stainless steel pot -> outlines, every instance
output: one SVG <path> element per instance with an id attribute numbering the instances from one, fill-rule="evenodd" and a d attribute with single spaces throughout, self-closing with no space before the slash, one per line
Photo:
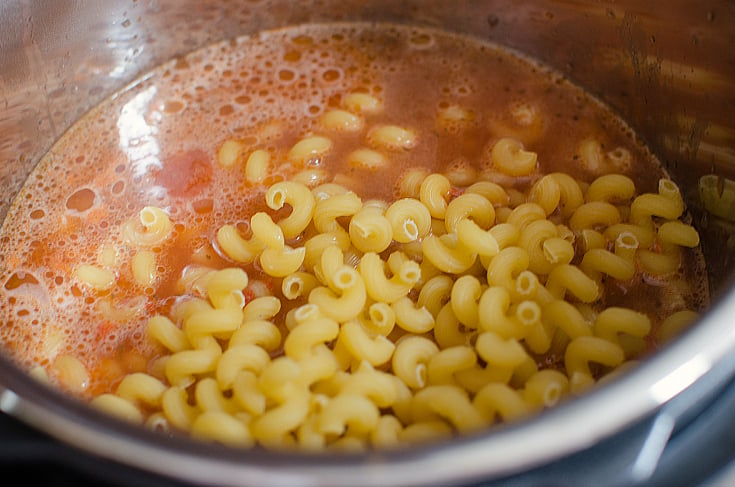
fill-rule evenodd
<path id="1" fill-rule="evenodd" d="M 712 218 L 701 210 L 695 185 L 702 174 L 732 175 L 735 171 L 735 20 L 735 5 L 725 0 L 612 1 L 498 0 L 449 2 L 372 0 L 270 1 L 123 0 L 43 2 L 12 0 L 0 3 L 0 151 L 0 217 L 4 217 L 13 198 L 40 157 L 73 122 L 98 102 L 165 60 L 216 41 L 264 29 L 307 22 L 366 20 L 401 22 L 463 32 L 519 50 L 554 67 L 611 105 L 641 134 L 682 187 L 702 233 L 713 293 L 713 305 L 692 330 L 632 371 L 596 391 L 528 421 L 499 428 L 481 435 L 401 452 L 335 456 L 316 456 L 239 451 L 168 438 L 121 424 L 33 381 L 0 354 L 0 409 L 73 446 L 111 460 L 181 480 L 210 485 L 445 485 L 492 479 L 548 464 L 587 448 L 651 417 L 659 440 L 664 441 L 704 398 L 715 396 L 735 374 L 735 295 L 731 283 L 733 266 L 727 231 L 713 230 Z M 630 479 L 645 479 L 650 471 L 651 463 L 631 462 Z M 656 444 L 647 451 L 656 458 Z"/>

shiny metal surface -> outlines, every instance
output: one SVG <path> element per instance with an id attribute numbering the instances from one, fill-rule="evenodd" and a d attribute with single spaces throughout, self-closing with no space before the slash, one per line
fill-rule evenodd
<path id="1" fill-rule="evenodd" d="M 32 168 L 57 137 L 90 108 L 159 63 L 212 42 L 281 25 L 328 20 L 387 20 L 439 27 L 475 35 L 518 50 L 547 63 L 604 100 L 625 117 L 653 149 L 682 187 L 691 209 L 697 210 L 696 180 L 709 172 L 732 177 L 735 167 L 735 57 L 730 47 L 735 41 L 735 5 L 726 1 L 632 1 L 601 2 L 506 0 L 448 2 L 327 0 L 311 2 L 265 1 L 235 2 L 156 0 L 60 1 L 52 2 L 10 1 L 0 4 L 0 156 L 1 218 Z M 312 457 L 258 452 L 246 453 L 160 437 L 101 416 L 27 378 L 0 355 L 0 409 L 68 443 L 101 456 L 180 479 L 211 485 L 448 485 L 513 474 L 584 449 L 642 419 L 657 414 L 669 414 L 674 422 L 689 409 L 694 397 L 710 394 L 735 373 L 735 297 L 731 288 L 732 265 L 725 243 L 703 231 L 715 302 L 696 328 L 643 364 L 599 390 L 527 422 L 447 444 L 390 454 Z"/>

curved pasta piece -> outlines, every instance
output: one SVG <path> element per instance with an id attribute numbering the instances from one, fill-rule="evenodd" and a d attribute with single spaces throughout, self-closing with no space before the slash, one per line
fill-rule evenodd
<path id="1" fill-rule="evenodd" d="M 371 431 L 376 427 L 380 414 L 377 407 L 373 401 L 363 396 L 354 394 L 349 394 L 343 393 L 329 400 L 320 413 L 318 423 L 318 430 L 325 434 L 330 434 L 339 435 L 343 434 L 348 426 L 353 431 L 360 433 L 366 433 Z"/>
<path id="2" fill-rule="evenodd" d="M 529 331 L 516 319 L 507 315 L 508 310 L 510 306 L 510 294 L 504 287 L 498 286 L 491 286 L 483 292 L 479 302 L 479 315 L 478 330 L 486 332 L 488 331 L 493 332 L 506 339 L 512 338 L 519 339 L 524 337 Z"/>
<path id="3" fill-rule="evenodd" d="M 445 226 L 448 233 L 457 231 L 457 225 L 460 220 L 470 218 L 481 228 L 487 230 L 495 223 L 495 210 L 493 204 L 483 196 L 479 194 L 466 192 L 455 198 L 449 202 L 446 208 L 444 218 Z"/>
<path id="4" fill-rule="evenodd" d="M 285 435 L 299 427 L 302 422 L 306 419 L 310 409 L 310 395 L 307 390 L 294 388 L 290 394 L 288 400 L 266 411 L 260 416 L 254 419 L 251 424 L 251 431 L 254 438 L 266 447 L 276 448 L 281 446 Z"/>
<path id="5" fill-rule="evenodd" d="M 313 220 L 314 225 L 320 233 L 325 233 L 337 231 L 340 226 L 336 219 L 340 217 L 351 216 L 360 211 L 363 207 L 362 199 L 351 191 L 331 196 L 328 198 L 317 201 L 314 211 Z"/>
<path id="6" fill-rule="evenodd" d="M 500 247 L 495 237 L 492 232 L 483 230 L 480 226 L 472 220 L 466 219 L 461 219 L 456 226 L 456 232 L 458 243 L 469 252 L 476 254 L 481 258 L 491 258 L 499 253 Z"/>
<path id="7" fill-rule="evenodd" d="M 259 262 L 265 273 L 270 276 L 277 277 L 285 277 L 298 271 L 301 267 L 305 259 L 306 251 L 305 247 L 299 247 L 293 248 L 287 245 L 279 249 L 267 248 L 260 254 Z"/>
<path id="8" fill-rule="evenodd" d="M 659 217 L 668 220 L 676 220 L 682 215 L 684 207 L 682 199 L 677 186 L 672 181 L 663 179 L 659 181 L 659 194 L 645 193 L 635 197 L 630 206 L 630 221 L 636 225 L 645 226 L 650 226 L 652 223 L 652 217 Z"/>
<path id="9" fill-rule="evenodd" d="M 367 252 L 361 259 L 358 268 L 364 282 L 368 295 L 374 300 L 379 302 L 392 303 L 407 295 L 412 288 L 419 280 L 421 276 L 421 270 L 419 264 L 411 260 L 407 259 L 403 260 L 398 270 L 390 279 L 385 276 L 384 269 L 384 264 L 379 255 L 373 252 Z"/>
<path id="10" fill-rule="evenodd" d="M 174 386 L 186 387 L 195 381 L 195 376 L 212 372 L 216 369 L 217 363 L 222 353 L 219 347 L 216 346 L 198 350 L 187 350 L 176 353 L 167 358 L 165 365 L 165 373 L 168 383 Z"/>
<path id="11" fill-rule="evenodd" d="M 619 307 L 609 307 L 599 313 L 595 320 L 594 327 L 595 335 L 608 341 L 614 343 L 619 344 L 618 334 L 624 334 L 631 335 L 640 338 L 647 336 L 651 330 L 651 322 L 647 315 L 630 309 Z"/>
<path id="12" fill-rule="evenodd" d="M 591 336 L 582 336 L 572 340 L 567 347 L 564 358 L 566 371 L 571 381 L 581 384 L 585 387 L 589 384 L 594 382 L 593 376 L 589 366 L 590 362 L 596 363 L 610 367 L 621 365 L 625 358 L 622 348 L 614 343 L 599 337 Z"/>
<path id="13" fill-rule="evenodd" d="M 427 364 L 431 357 L 439 352 L 437 345 L 432 341 L 426 338 L 413 335 L 415 336 L 407 336 L 399 341 L 396 345 L 392 360 L 392 366 L 394 374 L 404 382 L 409 387 L 415 389 L 419 389 L 425 386 L 427 382 Z"/>
<path id="14" fill-rule="evenodd" d="M 303 359 L 311 355 L 312 349 L 317 345 L 334 340 L 338 336 L 340 328 L 339 324 L 331 318 L 315 318 L 306 321 L 299 324 L 291 330 L 284 341 L 284 349 L 286 356 L 298 360 Z"/>
<path id="15" fill-rule="evenodd" d="M 121 231 L 123 239 L 128 245 L 134 247 L 150 247 L 160 244 L 168 238 L 173 228 L 173 224 L 170 219 L 169 215 L 163 209 L 152 206 L 147 206 L 140 210 L 137 220 L 134 217 L 122 224 Z"/>
<path id="16" fill-rule="evenodd" d="M 593 332 L 592 328 L 578 309 L 570 303 L 563 300 L 556 300 L 544 307 L 542 321 L 551 329 L 561 329 L 569 339 L 574 339 L 583 336 L 591 336 Z"/>
<path id="17" fill-rule="evenodd" d="M 493 164 L 501 173 L 511 176 L 526 176 L 531 174 L 535 171 L 537 163 L 537 153 L 525 150 L 522 143 L 514 138 L 505 137 L 498 140 L 493 146 L 491 154 Z"/>
<path id="18" fill-rule="evenodd" d="M 380 208 L 372 207 L 364 207 L 353 216 L 350 221 L 348 230 L 353 245 L 359 250 L 363 252 L 375 252 L 379 253 L 387 249 L 393 239 L 393 230 L 390 221 L 384 216 L 384 212 Z"/>
<path id="19" fill-rule="evenodd" d="M 197 417 L 191 424 L 191 434 L 193 438 L 196 438 L 214 441 L 227 445 L 244 448 L 252 447 L 255 441 L 247 425 L 237 417 L 222 411 L 206 411 Z"/>
<path id="20" fill-rule="evenodd" d="M 434 316 L 425 308 L 416 306 L 414 302 L 409 297 L 405 296 L 390 304 L 395 314 L 396 324 L 402 329 L 411 333 L 425 333 L 433 329 L 435 323 Z"/>
<path id="21" fill-rule="evenodd" d="M 522 364 L 528 359 L 528 355 L 520 342 L 513 338 L 505 338 L 491 331 L 486 331 L 478 335 L 475 347 L 477 353 L 488 365 L 505 369 L 514 369 Z"/>
<path id="22" fill-rule="evenodd" d="M 439 385 L 456 384 L 454 374 L 459 371 L 469 369 L 477 364 L 477 356 L 472 347 L 465 345 L 461 345 L 443 349 L 431 357 L 427 365 L 427 380 L 429 385 Z"/>
<path id="23" fill-rule="evenodd" d="M 294 238 L 304 231 L 312 219 L 315 210 L 316 202 L 311 190 L 306 185 L 291 181 L 281 181 L 270 186 L 266 192 L 265 199 L 267 206 L 274 210 L 279 210 L 288 204 L 292 209 L 291 213 L 286 217 L 277 223 L 282 230 L 285 238 Z"/>
<path id="24" fill-rule="evenodd" d="M 569 391 L 569 381 L 568 377 L 559 371 L 551 369 L 545 369 L 534 373 L 525 383 L 522 395 L 526 402 L 531 405 L 532 410 L 538 407 L 550 408 L 558 404 Z"/>
<path id="25" fill-rule="evenodd" d="M 444 219 L 448 205 L 448 196 L 451 189 L 451 184 L 446 176 L 435 173 L 431 173 L 421 182 L 419 197 L 420 201 L 426 207 L 433 218 Z"/>
<path id="26" fill-rule="evenodd" d="M 400 393 L 398 385 L 394 375 L 388 373 L 379 371 L 364 362 L 362 362 L 355 372 L 349 375 L 344 381 L 340 389 L 340 394 L 353 394 L 367 397 L 372 401 L 380 408 L 386 408 L 391 406 L 399 399 Z"/>
<path id="27" fill-rule="evenodd" d="M 411 198 L 403 198 L 396 201 L 389 206 L 385 212 L 385 216 L 391 224 L 393 238 L 396 242 L 403 243 L 407 243 L 412 242 L 427 235 L 431 227 L 431 215 L 427 207 L 418 200 Z"/>
<path id="28" fill-rule="evenodd" d="M 444 272 L 454 274 L 460 274 L 470 269 L 477 259 L 477 254 L 471 251 L 458 242 L 457 234 L 447 234 L 440 237 L 433 235 L 429 235 L 424 238 L 421 245 L 425 258 L 429 260 L 435 267 Z"/>
<path id="29" fill-rule="evenodd" d="M 537 274 L 548 274 L 559 262 L 550 262 L 550 256 L 546 250 L 545 246 L 545 242 L 550 239 L 554 239 L 558 237 L 558 230 L 555 224 L 548 220 L 544 219 L 531 222 L 521 230 L 518 246 L 526 250 L 528 257 L 528 269 Z M 566 262 L 561 262 L 566 264 L 570 262 L 571 258 Z"/>
<path id="30" fill-rule="evenodd" d="M 435 319 L 435 323 L 433 331 L 434 338 L 441 349 L 455 346 L 461 346 L 470 344 L 473 333 L 465 331 L 460 322 L 454 314 L 451 303 L 446 303 L 437 314 Z"/>
<path id="31" fill-rule="evenodd" d="M 227 390 L 232 388 L 238 374 L 244 370 L 250 371 L 257 375 L 261 373 L 264 368 L 270 361 L 270 356 L 262 347 L 252 344 L 241 344 L 243 345 L 230 346 L 224 351 L 217 364 L 215 374 L 217 383 L 221 390 Z"/>
<path id="32" fill-rule="evenodd" d="M 341 294 L 338 295 L 330 289 L 326 287 L 316 287 L 309 295 L 308 302 L 318 306 L 324 314 L 339 322 L 344 322 L 352 319 L 358 316 L 362 310 L 367 300 L 367 293 L 365 285 L 359 273 L 354 269 L 347 266 L 343 266 L 335 278 L 335 282 L 340 282 Z"/>
<path id="33" fill-rule="evenodd" d="M 488 286 L 501 286 L 510 291 L 514 289 L 516 284 L 515 278 L 522 272 L 527 270 L 530 264 L 530 259 L 528 253 L 524 248 L 518 247 L 507 247 L 494 257 L 490 261 L 487 267 L 487 280 Z"/>
<path id="34" fill-rule="evenodd" d="M 97 396 L 90 401 L 90 406 L 96 409 L 126 421 L 136 424 L 142 424 L 144 420 L 142 412 L 130 401 L 114 394 L 106 393 Z"/>
<path id="35" fill-rule="evenodd" d="M 444 304 L 449 299 L 454 282 L 451 277 L 444 274 L 439 274 L 425 281 L 421 287 L 417 300 L 417 306 L 426 308 L 436 317 Z"/>
<path id="36" fill-rule="evenodd" d="M 269 321 L 258 319 L 245 320 L 239 329 L 232 334 L 228 343 L 228 347 L 232 348 L 243 345 L 257 345 L 268 351 L 273 351 L 277 349 L 281 346 L 281 333 L 276 325 Z"/>
<path id="37" fill-rule="evenodd" d="M 572 230 L 578 232 L 583 229 L 606 228 L 621 221 L 620 213 L 617 207 L 609 203 L 600 201 L 593 201 L 581 205 L 574 211 L 569 220 L 569 225 Z"/>
<path id="38" fill-rule="evenodd" d="M 550 215 L 558 208 L 562 216 L 569 217 L 577 208 L 583 204 L 584 198 L 582 191 L 576 180 L 567 174 L 556 172 L 544 176 L 532 186 L 529 195 L 529 201 L 539 204 L 543 209 L 546 215 Z"/>
<path id="39" fill-rule="evenodd" d="M 395 347 L 394 343 L 381 334 L 371 336 L 359 322 L 355 321 L 348 321 L 342 325 L 340 332 L 340 340 L 350 352 L 357 360 L 364 360 L 374 366 L 385 364 L 391 360 Z"/>
<path id="40" fill-rule="evenodd" d="M 139 402 L 151 407 L 160 407 L 161 399 L 168 387 L 158 379 L 148 374 L 137 372 L 125 376 L 115 390 L 116 395 L 135 404 Z"/>
<path id="41" fill-rule="evenodd" d="M 549 275 L 545 286 L 552 296 L 558 299 L 564 299 L 567 291 L 583 302 L 587 303 L 596 301 L 600 294 L 597 283 L 583 272 L 579 267 L 568 264 L 555 267 Z"/>
<path id="42" fill-rule="evenodd" d="M 188 402 L 188 393 L 184 387 L 174 385 L 165 391 L 162 397 L 161 403 L 162 411 L 169 423 L 175 427 L 185 431 L 190 429 L 195 419 L 199 414 L 198 408 Z"/>
<path id="43" fill-rule="evenodd" d="M 520 393 L 504 383 L 489 383 L 477 392 L 473 400 L 473 406 L 482 416 L 487 425 L 495 422 L 498 416 L 504 421 L 510 421 L 524 417 L 533 412 L 534 409 L 526 402 Z"/>
<path id="44" fill-rule="evenodd" d="M 204 377 L 197 381 L 194 387 L 194 397 L 196 405 L 202 412 L 213 411 L 220 411 L 229 414 L 235 414 L 239 409 L 237 403 L 230 397 L 225 398 L 217 383 L 216 379 L 209 377 Z"/>
<path id="45" fill-rule="evenodd" d="M 508 205 L 510 199 L 507 193 L 503 187 L 495 183 L 488 181 L 477 181 L 466 188 L 465 193 L 471 193 L 481 195 L 489 201 L 495 206 L 501 206 Z"/>
<path id="46" fill-rule="evenodd" d="M 447 420 L 460 432 L 471 432 L 487 426 L 487 422 L 473 405 L 466 392 L 460 387 L 449 385 L 433 385 L 421 390 L 415 394 L 412 402 L 413 416 L 417 421 L 427 421 L 437 416 Z"/>
<path id="47" fill-rule="evenodd" d="M 602 274 L 606 274 L 618 280 L 630 280 L 635 274 L 635 263 L 633 259 L 622 257 L 609 251 L 602 249 L 591 249 L 585 253 L 579 265 L 580 269 L 594 280 L 599 280 Z"/>
<path id="48" fill-rule="evenodd" d="M 597 178 L 590 184 L 585 193 L 585 200 L 588 202 L 596 201 L 609 202 L 627 202 L 631 200 L 635 194 L 636 189 L 634 181 L 627 176 L 620 174 L 606 174 Z"/>
<path id="49" fill-rule="evenodd" d="M 265 244 L 261 241 L 255 238 L 247 240 L 242 237 L 235 226 L 231 225 L 224 225 L 218 229 L 216 236 L 216 242 L 225 254 L 230 258 L 239 263 L 252 263 L 259 255 L 261 251 L 265 248 Z"/>
<path id="50" fill-rule="evenodd" d="M 182 328 L 190 342 L 195 343 L 199 337 L 211 335 L 223 336 L 223 338 L 228 338 L 233 332 L 239 328 L 243 320 L 243 312 L 238 308 L 225 308 L 206 310 L 197 312 L 186 318 L 183 323 Z"/>

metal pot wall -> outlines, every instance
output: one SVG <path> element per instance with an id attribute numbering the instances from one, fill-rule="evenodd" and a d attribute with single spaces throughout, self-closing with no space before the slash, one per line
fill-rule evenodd
<path id="1" fill-rule="evenodd" d="M 0 409 L 68 444 L 116 462 L 182 480 L 211 485 L 382 485 L 442 485 L 493 479 L 545 465 L 592 446 L 652 416 L 667 418 L 662 427 L 670 433 L 735 375 L 735 295 L 731 285 L 733 263 L 727 234 L 713 225 L 698 200 L 697 181 L 705 173 L 729 177 L 735 172 L 735 56 L 735 7 L 731 2 L 714 0 L 560 2 L 552 0 L 500 0 L 445 2 L 409 1 L 215 1 L 129 0 L 33 2 L 11 0 L 0 5 L 0 154 L 1 218 L 37 161 L 66 128 L 97 103 L 165 60 L 217 41 L 263 29 L 308 22 L 365 20 L 403 22 L 466 33 L 516 49 L 553 67 L 615 108 L 645 139 L 683 189 L 688 205 L 697 218 L 710 273 L 713 305 L 692 330 L 635 369 L 594 392 L 526 422 L 504 426 L 486 434 L 391 454 L 373 453 L 342 457 L 243 452 L 167 438 L 120 423 L 35 382 L 0 354 Z"/>

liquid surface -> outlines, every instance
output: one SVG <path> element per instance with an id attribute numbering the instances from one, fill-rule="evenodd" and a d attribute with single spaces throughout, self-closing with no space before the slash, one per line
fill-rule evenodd
<path id="1" fill-rule="evenodd" d="M 149 316 L 168 313 L 181 298 L 176 286 L 186 267 L 194 263 L 218 269 L 237 265 L 216 245 L 216 230 L 228 223 L 246 231 L 251 215 L 268 210 L 276 222 L 281 215 L 268 209 L 263 199 L 267 186 L 310 169 L 314 185 L 335 182 L 359 194 L 362 200 L 392 201 L 400 197 L 402 176 L 418 167 L 430 173 L 467 172 L 502 185 L 511 194 L 524 194 L 541 175 L 560 171 L 586 184 L 605 173 L 623 173 L 635 181 L 637 193 L 655 192 L 664 172 L 628 127 L 594 99 L 558 75 L 515 54 L 476 41 L 432 31 L 392 26 L 331 25 L 270 32 L 217 45 L 169 62 L 108 100 L 75 124 L 44 157 L 20 193 L 0 233 L 0 340 L 3 350 L 27 369 L 43 367 L 52 383 L 60 383 L 55 373 L 57 357 L 74 356 L 85 366 L 88 381 L 70 391 L 86 399 L 113 391 L 127 372 L 149 372 L 162 350 L 145 334 Z M 594 306 L 625 306 L 647 314 L 657 327 L 663 318 L 678 310 L 701 310 L 708 302 L 705 274 L 698 251 L 684 249 L 681 269 L 665 277 L 640 274 L 625 283 L 607 279 L 604 293 Z M 130 267 L 135 251 L 126 243 L 120 227 L 148 206 L 164 208 L 174 225 L 170 241 L 151 247 L 156 259 L 155 279 L 146 287 L 137 282 Z M 350 162 L 349 153 L 366 145 L 368 131 L 378 123 L 410 128 L 416 135 L 416 144 L 408 150 L 386 151 L 387 165 L 378 169 Z M 511 177 L 494 169 L 490 151 L 499 137 L 513 137 L 538 155 L 538 168 L 531 176 Z M 362 112 L 364 127 L 355 132 L 328 133 L 319 122 L 328 111 L 344 107 L 347 94 L 363 93 L 381 102 L 378 113 Z M 225 140 L 238 140 L 245 155 L 262 148 L 271 154 L 272 169 L 260 184 L 248 181 L 242 163 L 223 168 L 217 154 Z M 287 155 L 296 142 L 311 134 L 329 134 L 333 143 L 329 151 L 297 165 Z M 92 289 L 74 274 L 80 263 L 98 266 L 112 271 L 115 284 L 103 290 Z M 257 265 L 244 265 L 249 277 L 279 296 L 280 280 L 265 275 Z M 595 141 L 603 156 L 593 168 L 580 148 L 585 141 Z M 536 356 L 540 366 L 563 368 L 561 356 Z M 644 354 L 657 347 L 655 338 L 647 338 Z M 283 308 L 278 317 L 282 322 L 289 308 Z M 453 184 L 460 195 L 463 184 Z"/>

